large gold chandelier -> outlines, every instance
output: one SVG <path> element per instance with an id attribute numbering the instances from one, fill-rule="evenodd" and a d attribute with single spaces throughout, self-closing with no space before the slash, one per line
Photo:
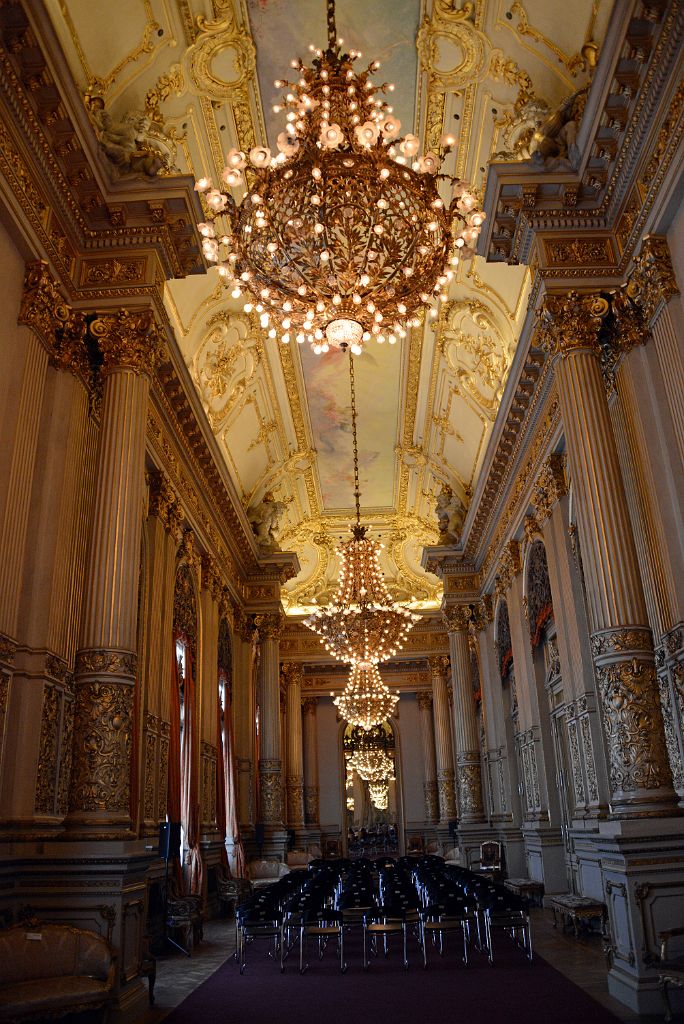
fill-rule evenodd
<path id="1" fill-rule="evenodd" d="M 394 761 L 385 751 L 378 747 L 367 745 L 362 745 L 354 751 L 348 761 L 348 767 L 356 771 L 361 778 L 370 783 L 377 783 L 383 781 L 394 781 Z"/>
<path id="2" fill-rule="evenodd" d="M 350 350 L 349 359 L 356 519 L 351 539 L 340 546 L 341 566 L 337 592 L 328 607 L 317 609 L 303 623 L 318 634 L 327 651 L 338 660 L 350 662 L 364 673 L 363 677 L 352 675 L 351 681 L 363 688 L 374 675 L 369 671 L 379 663 L 395 655 L 403 646 L 409 631 L 421 617 L 394 602 L 386 586 L 378 557 L 383 545 L 366 537 L 366 527 L 361 526 L 354 365 Z"/>
<path id="3" fill-rule="evenodd" d="M 333 700 L 341 716 L 353 725 L 357 725 L 369 732 L 373 727 L 386 719 L 393 713 L 398 701 L 398 692 L 393 694 L 382 679 L 376 665 L 362 667 L 356 662 L 352 662 L 350 677 L 343 692 Z"/>
<path id="4" fill-rule="evenodd" d="M 420 141 L 414 134 L 401 134 L 401 125 L 382 95 L 394 86 L 374 84 L 372 77 L 381 66 L 375 60 L 363 71 L 353 68 L 360 52 L 343 53 L 336 34 L 334 0 L 328 0 L 328 49 L 315 49 L 311 68 L 298 59 L 290 62 L 297 75 L 294 81 L 275 81 L 285 94 L 273 111 L 287 110 L 285 130 L 278 136 L 276 157 L 267 147 L 256 146 L 247 153 L 231 149 L 217 188 L 205 177 L 194 186 L 203 194 L 206 222 L 200 225 L 206 259 L 216 264 L 235 298 L 247 295 L 246 312 L 254 307 L 270 337 L 310 344 L 316 353 L 339 347 L 359 355 L 366 340 L 394 343 L 420 321 L 419 313 L 437 297 L 446 300 L 446 289 L 460 258 L 473 256 L 484 214 L 466 183 L 449 177 L 453 192 L 447 206 L 438 191 L 441 162 L 457 141 L 450 135 L 443 136 L 438 153 L 419 155 Z M 237 205 L 230 190 L 245 188 L 242 200 Z"/>

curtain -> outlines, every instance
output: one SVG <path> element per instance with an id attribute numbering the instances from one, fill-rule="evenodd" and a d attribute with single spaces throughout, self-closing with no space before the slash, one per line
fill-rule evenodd
<path id="1" fill-rule="evenodd" d="M 199 842 L 200 836 L 200 811 L 198 791 L 196 720 L 194 665 L 190 646 L 186 644 L 186 677 L 184 681 L 184 723 L 181 754 L 181 821 L 188 850 L 188 856 L 186 866 L 186 891 L 191 895 L 200 895 L 202 890 L 203 874 L 203 867 Z"/>
<path id="2" fill-rule="evenodd" d="M 217 752 L 216 775 L 216 820 L 222 838 L 221 857 L 221 862 L 224 866 L 228 867 L 228 857 L 225 842 L 227 833 L 226 824 L 226 816 L 227 774 L 224 767 L 225 762 L 224 753 L 224 736 L 221 703 L 220 693 L 217 703 Z M 224 696 L 224 703 L 228 701 L 228 686 L 224 683 L 220 683 Z M 228 711 L 224 710 L 224 719 Z"/>
<path id="3" fill-rule="evenodd" d="M 168 759 L 167 817 L 169 822 L 181 822 L 181 746 L 180 723 L 180 681 L 176 649 L 176 642 L 178 638 L 174 636 L 173 640 L 172 659 L 170 713 L 170 725 Z M 173 876 L 177 884 L 181 884 L 182 878 L 179 859 L 174 858 L 173 869 Z"/>
<path id="4" fill-rule="evenodd" d="M 234 863 L 234 875 L 239 878 L 246 877 L 246 869 L 245 854 L 239 830 L 239 817 L 236 782 L 236 774 L 237 770 L 235 752 L 232 717 L 232 705 L 229 686 L 225 685 L 224 693 L 223 735 L 219 739 L 219 750 L 222 754 L 224 774 L 224 811 L 225 833 L 232 839 Z"/>

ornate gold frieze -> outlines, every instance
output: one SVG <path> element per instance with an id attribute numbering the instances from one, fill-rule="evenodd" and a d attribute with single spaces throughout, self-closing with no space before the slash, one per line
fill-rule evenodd
<path id="1" fill-rule="evenodd" d="M 542 526 L 551 515 L 554 507 L 557 503 L 567 492 L 567 482 L 565 472 L 565 455 L 560 453 L 552 453 L 544 463 L 533 489 L 531 500 L 538 523 Z"/>
<path id="2" fill-rule="evenodd" d="M 132 743 L 133 685 L 96 681 L 79 683 L 76 688 L 74 720 L 74 745 L 70 809 L 72 813 L 85 812 L 108 812 L 128 815 L 130 798 L 130 768 Z"/>
<path id="3" fill-rule="evenodd" d="M 131 369 L 137 373 L 151 375 L 164 356 L 165 346 L 163 335 L 156 323 L 152 310 L 140 310 L 120 309 L 116 313 L 100 315 L 90 323 L 90 333 L 97 339 L 103 359 L 103 373 L 108 373 L 118 369 Z"/>

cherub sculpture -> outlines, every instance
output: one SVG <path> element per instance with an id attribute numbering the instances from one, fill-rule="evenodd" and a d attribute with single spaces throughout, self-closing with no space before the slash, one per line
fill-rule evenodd
<path id="1" fill-rule="evenodd" d="M 152 177 L 163 171 L 169 171 L 173 166 L 174 145 L 143 111 L 133 110 L 126 112 L 121 120 L 115 120 L 105 108 L 102 96 L 86 96 L 86 105 L 100 144 L 107 157 L 121 174 L 137 172 Z"/>
<path id="2" fill-rule="evenodd" d="M 579 161 L 579 152 L 576 141 L 579 127 L 587 100 L 588 86 L 584 86 L 565 100 L 557 110 L 550 116 L 533 136 L 529 148 L 533 161 L 544 166 L 548 170 L 563 170 L 575 168 Z"/>
<path id="3" fill-rule="evenodd" d="M 440 533 L 439 544 L 446 545 L 457 543 L 460 537 L 466 513 L 466 509 L 463 503 L 448 484 L 443 484 L 442 489 L 436 500 L 435 513 L 437 517 Z"/>
<path id="4" fill-rule="evenodd" d="M 280 527 L 281 519 L 286 510 L 286 504 L 276 499 L 270 490 L 264 494 L 261 503 L 248 513 L 250 523 L 254 532 L 259 547 L 270 550 L 281 550 L 275 535 Z"/>

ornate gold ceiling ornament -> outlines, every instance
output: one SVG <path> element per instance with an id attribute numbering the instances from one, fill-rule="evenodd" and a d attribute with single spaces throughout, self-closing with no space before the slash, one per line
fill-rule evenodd
<path id="1" fill-rule="evenodd" d="M 245 27 L 238 25 L 231 6 L 230 10 L 226 6 L 227 16 L 221 20 L 211 21 L 201 14 L 196 18 L 200 33 L 183 56 L 183 69 L 191 89 L 196 95 L 222 103 L 250 85 L 256 74 L 256 50 L 253 40 Z M 228 79 L 221 77 L 213 67 L 215 60 L 221 56 L 222 67 L 227 64 L 227 54 L 233 54 L 234 76 Z"/>
<path id="2" fill-rule="evenodd" d="M 297 82 L 276 81 L 276 87 L 289 90 L 274 110 L 288 109 L 286 130 L 278 138 L 279 155 L 273 158 L 268 147 L 253 146 L 248 155 L 236 149 L 229 151 L 220 189 L 204 177 L 195 185 L 204 198 L 207 223 L 200 225 L 206 259 L 216 264 L 236 298 L 246 291 L 253 300 L 270 337 L 309 343 L 316 353 L 335 347 L 359 353 L 370 338 L 393 343 L 418 321 L 418 310 L 431 307 L 435 298 L 445 299 L 445 289 L 460 258 L 472 255 L 484 216 L 466 183 L 452 178 L 452 197 L 447 207 L 437 188 L 440 165 L 455 143 L 453 135 L 441 138 L 438 151 L 419 156 L 420 141 L 413 135 L 400 136 L 401 125 L 381 95 L 391 86 L 375 86 L 370 76 L 380 68 L 377 60 L 362 72 L 353 68 L 358 52 L 343 53 L 335 35 L 334 0 L 328 0 L 328 49 L 316 51 L 311 68 L 298 59 L 291 62 L 298 73 Z M 229 189 L 243 187 L 247 176 L 248 191 L 237 206 Z"/>
<path id="3" fill-rule="evenodd" d="M 484 78 L 487 72 L 491 47 L 489 40 L 474 24 L 475 3 L 466 2 L 460 10 L 454 9 L 452 0 L 435 0 L 431 18 L 426 15 L 418 32 L 416 45 L 421 65 L 428 74 L 430 91 L 438 93 L 447 93 L 460 90 Z M 449 67 L 440 67 L 440 40 L 444 40 L 448 45 L 449 52 L 456 51 L 461 59 Z"/>

